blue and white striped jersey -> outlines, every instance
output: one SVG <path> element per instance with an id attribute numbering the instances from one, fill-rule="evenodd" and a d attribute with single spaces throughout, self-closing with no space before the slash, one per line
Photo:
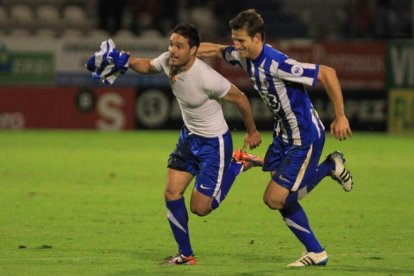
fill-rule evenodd
<path id="1" fill-rule="evenodd" d="M 275 135 L 287 143 L 300 146 L 308 144 L 312 142 L 322 135 L 324 131 L 324 127 L 318 116 L 310 100 L 304 85 L 315 85 L 317 80 L 319 65 L 315 64 L 301 63 L 289 58 L 289 57 L 266 44 L 258 58 L 254 60 L 241 58 L 237 50 L 232 46 L 226 47 L 223 53 L 224 59 L 232 65 L 240 65 L 247 73 L 254 87 L 258 92 L 267 106 L 274 116 L 275 120 Z"/>

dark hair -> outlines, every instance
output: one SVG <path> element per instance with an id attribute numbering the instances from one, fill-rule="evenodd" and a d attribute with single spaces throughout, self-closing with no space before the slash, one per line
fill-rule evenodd
<path id="1" fill-rule="evenodd" d="M 198 33 L 198 29 L 193 25 L 192 24 L 182 23 L 183 24 L 178 24 L 172 31 L 172 33 L 175 33 L 180 35 L 188 39 L 190 47 L 191 49 L 194 45 L 195 46 L 199 47 L 200 43 L 200 38 Z"/>
<path id="2" fill-rule="evenodd" d="M 261 34 L 263 40 L 265 39 L 264 26 L 264 22 L 260 14 L 257 13 L 255 9 L 249 9 L 239 13 L 237 16 L 229 21 L 229 25 L 232 30 L 239 30 L 245 28 L 249 36 L 252 37 L 257 33 Z"/>

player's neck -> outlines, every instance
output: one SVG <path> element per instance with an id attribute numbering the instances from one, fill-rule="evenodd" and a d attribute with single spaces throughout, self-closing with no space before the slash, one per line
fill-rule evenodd
<path id="1" fill-rule="evenodd" d="M 173 82 L 175 82 L 176 78 L 176 76 L 180 73 L 184 72 L 190 69 L 194 63 L 196 59 L 194 58 L 196 57 L 191 57 L 187 63 L 180 66 L 170 66 L 170 80 Z"/>
<path id="2" fill-rule="evenodd" d="M 194 63 L 195 62 L 195 58 L 196 57 L 192 56 L 191 57 L 187 63 L 182 66 L 181 67 L 179 71 L 182 72 L 184 72 L 190 69 Z"/>
<path id="3" fill-rule="evenodd" d="M 251 59 L 254 60 L 256 60 L 260 55 L 263 49 L 264 45 L 264 43 L 262 42 L 258 44 L 256 44 L 258 45 L 251 50 L 253 50 L 251 55 Z"/>

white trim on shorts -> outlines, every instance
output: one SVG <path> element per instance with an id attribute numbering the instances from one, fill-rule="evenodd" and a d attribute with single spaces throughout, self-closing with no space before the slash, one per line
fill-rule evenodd
<path id="1" fill-rule="evenodd" d="M 302 182 L 306 171 L 313 151 L 313 144 L 311 144 L 305 160 L 304 161 L 300 169 L 294 184 L 291 190 L 291 191 L 296 192 L 298 189 L 301 183 Z"/>
<path id="2" fill-rule="evenodd" d="M 223 179 L 224 169 L 225 159 L 224 144 L 224 140 L 223 135 L 217 137 L 219 141 L 219 147 L 220 161 L 219 170 L 218 174 L 217 181 L 214 192 L 212 196 L 212 198 L 215 198 L 220 190 L 221 190 L 222 181 Z"/>

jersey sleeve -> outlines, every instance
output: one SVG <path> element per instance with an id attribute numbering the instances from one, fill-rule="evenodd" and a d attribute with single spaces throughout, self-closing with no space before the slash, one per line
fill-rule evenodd
<path id="1" fill-rule="evenodd" d="M 157 57 L 151 60 L 151 62 L 150 62 L 152 67 L 155 71 L 160 72 L 165 71 L 165 67 L 169 66 L 168 65 L 168 61 L 170 54 L 169 52 L 164 52 L 164 53 Z"/>
<path id="2" fill-rule="evenodd" d="M 229 63 L 233 65 L 236 65 L 240 63 L 240 56 L 238 52 L 235 48 L 234 46 L 229 46 L 223 49 L 223 59 Z"/>
<path id="3" fill-rule="evenodd" d="M 203 80 L 204 85 L 203 85 L 207 92 L 209 97 L 212 98 L 216 98 L 220 99 L 224 97 L 228 92 L 230 89 L 231 85 L 230 81 L 229 81 L 219 73 L 209 66 L 207 66 L 206 69 Z"/>
<path id="4" fill-rule="evenodd" d="M 316 85 L 319 69 L 319 65 L 317 64 L 306 63 L 302 63 L 292 59 L 288 58 L 281 62 L 280 62 L 278 67 L 277 72 L 278 77 L 284 80 L 300 83 L 307 85 L 312 86 Z"/>

